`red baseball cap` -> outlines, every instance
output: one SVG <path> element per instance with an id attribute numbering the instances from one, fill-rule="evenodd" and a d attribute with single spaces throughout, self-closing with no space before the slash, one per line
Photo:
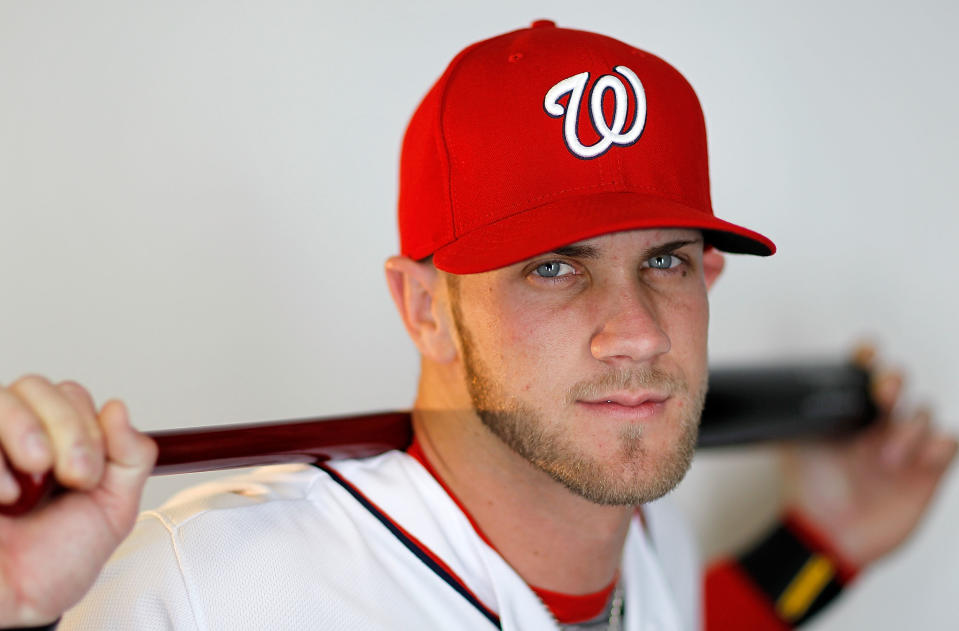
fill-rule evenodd
<path id="1" fill-rule="evenodd" d="M 705 125 L 700 104 L 691 86 L 678 71 L 658 57 L 603 35 L 561 28 L 546 21 L 471 45 L 456 56 L 422 101 L 406 129 L 400 164 L 399 224 L 402 253 L 417 261 L 431 256 L 437 268 L 459 274 L 490 271 L 583 239 L 619 230 L 674 227 L 702 229 L 707 244 L 729 252 L 771 255 L 776 246 L 765 236 L 714 217 L 710 198 Z"/>

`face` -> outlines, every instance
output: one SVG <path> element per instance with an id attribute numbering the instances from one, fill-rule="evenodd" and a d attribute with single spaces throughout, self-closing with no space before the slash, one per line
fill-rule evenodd
<path id="1" fill-rule="evenodd" d="M 620 232 L 597 237 L 487 273 L 448 277 L 451 315 L 457 331 L 467 389 L 476 412 L 485 425 L 511 449 L 574 492 L 599 504 L 636 505 L 660 497 L 680 482 L 692 459 L 707 380 L 706 346 L 708 313 L 701 233 L 694 230 L 663 229 Z"/>

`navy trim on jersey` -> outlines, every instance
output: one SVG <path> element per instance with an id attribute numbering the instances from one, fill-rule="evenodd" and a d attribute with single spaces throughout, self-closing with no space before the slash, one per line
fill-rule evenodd
<path id="1" fill-rule="evenodd" d="M 323 464 L 314 465 L 326 472 L 337 483 L 352 496 L 379 521 L 409 550 L 424 564 L 472 605 L 498 629 L 502 629 L 499 617 L 485 606 L 469 589 L 461 579 L 435 561 L 431 552 L 420 542 L 406 533 L 395 522 L 360 491 L 333 469 Z"/>

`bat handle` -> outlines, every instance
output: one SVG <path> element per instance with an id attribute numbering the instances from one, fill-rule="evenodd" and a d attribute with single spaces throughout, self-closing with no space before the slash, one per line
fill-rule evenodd
<path id="1" fill-rule="evenodd" d="M 52 471 L 41 474 L 28 474 L 12 469 L 13 476 L 20 489 L 20 495 L 15 503 L 7 505 L 0 505 L 0 515 L 14 516 L 23 514 L 30 511 L 52 493 L 56 485 L 54 479 Z"/>
<path id="2" fill-rule="evenodd" d="M 152 473 L 158 475 L 216 470 L 293 462 L 312 463 L 332 458 L 360 458 L 407 447 L 412 439 L 411 419 L 408 411 L 371 413 L 333 418 L 328 417 L 160 431 L 148 434 L 157 444 L 159 450 L 157 462 Z M 14 472 L 15 479 L 22 491 L 17 503 L 0 506 L 0 515 L 18 515 L 28 512 L 61 490 L 50 472 L 42 476 Z"/>

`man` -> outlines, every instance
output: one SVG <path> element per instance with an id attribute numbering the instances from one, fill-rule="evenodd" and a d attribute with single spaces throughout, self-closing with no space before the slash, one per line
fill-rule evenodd
<path id="1" fill-rule="evenodd" d="M 97 581 L 89 596 L 62 619 L 62 628 L 121 628 L 556 629 L 691 629 L 699 626 L 699 566 L 682 523 L 659 498 L 679 482 L 690 464 L 706 383 L 707 292 L 724 268 L 720 250 L 766 255 L 775 250 L 768 238 L 714 217 L 710 203 L 704 125 L 698 101 L 684 78 L 664 61 L 615 40 L 544 22 L 473 45 L 457 56 L 417 109 L 404 140 L 399 211 L 402 254 L 387 261 L 388 284 L 404 323 L 421 354 L 421 376 L 413 414 L 415 440 L 407 451 L 313 467 L 281 467 L 186 492 L 165 507 L 145 514 L 125 542 L 156 447 L 130 428 L 123 404 L 112 400 L 98 412 L 82 387 L 28 376 L 0 392 L 0 441 L 13 467 L 34 474 L 50 469 L 72 491 L 27 517 L 0 520 L 0 625 L 43 625 L 60 617 Z M 955 440 L 933 434 L 924 415 L 906 423 L 883 425 L 852 445 L 796 453 L 795 516 L 739 564 L 730 562 L 711 573 L 707 625 L 725 615 L 727 628 L 781 628 L 816 611 L 852 572 L 892 549 L 910 532 L 955 453 Z M 815 470 L 826 465 L 833 479 L 867 489 L 836 507 L 815 496 Z M 897 380 L 882 380 L 878 396 L 886 412 L 897 399 Z M 0 474 L 0 502 L 17 497 L 5 468 Z M 783 568 L 803 581 L 804 591 L 780 584 Z M 765 609 L 757 587 L 776 602 Z"/>

